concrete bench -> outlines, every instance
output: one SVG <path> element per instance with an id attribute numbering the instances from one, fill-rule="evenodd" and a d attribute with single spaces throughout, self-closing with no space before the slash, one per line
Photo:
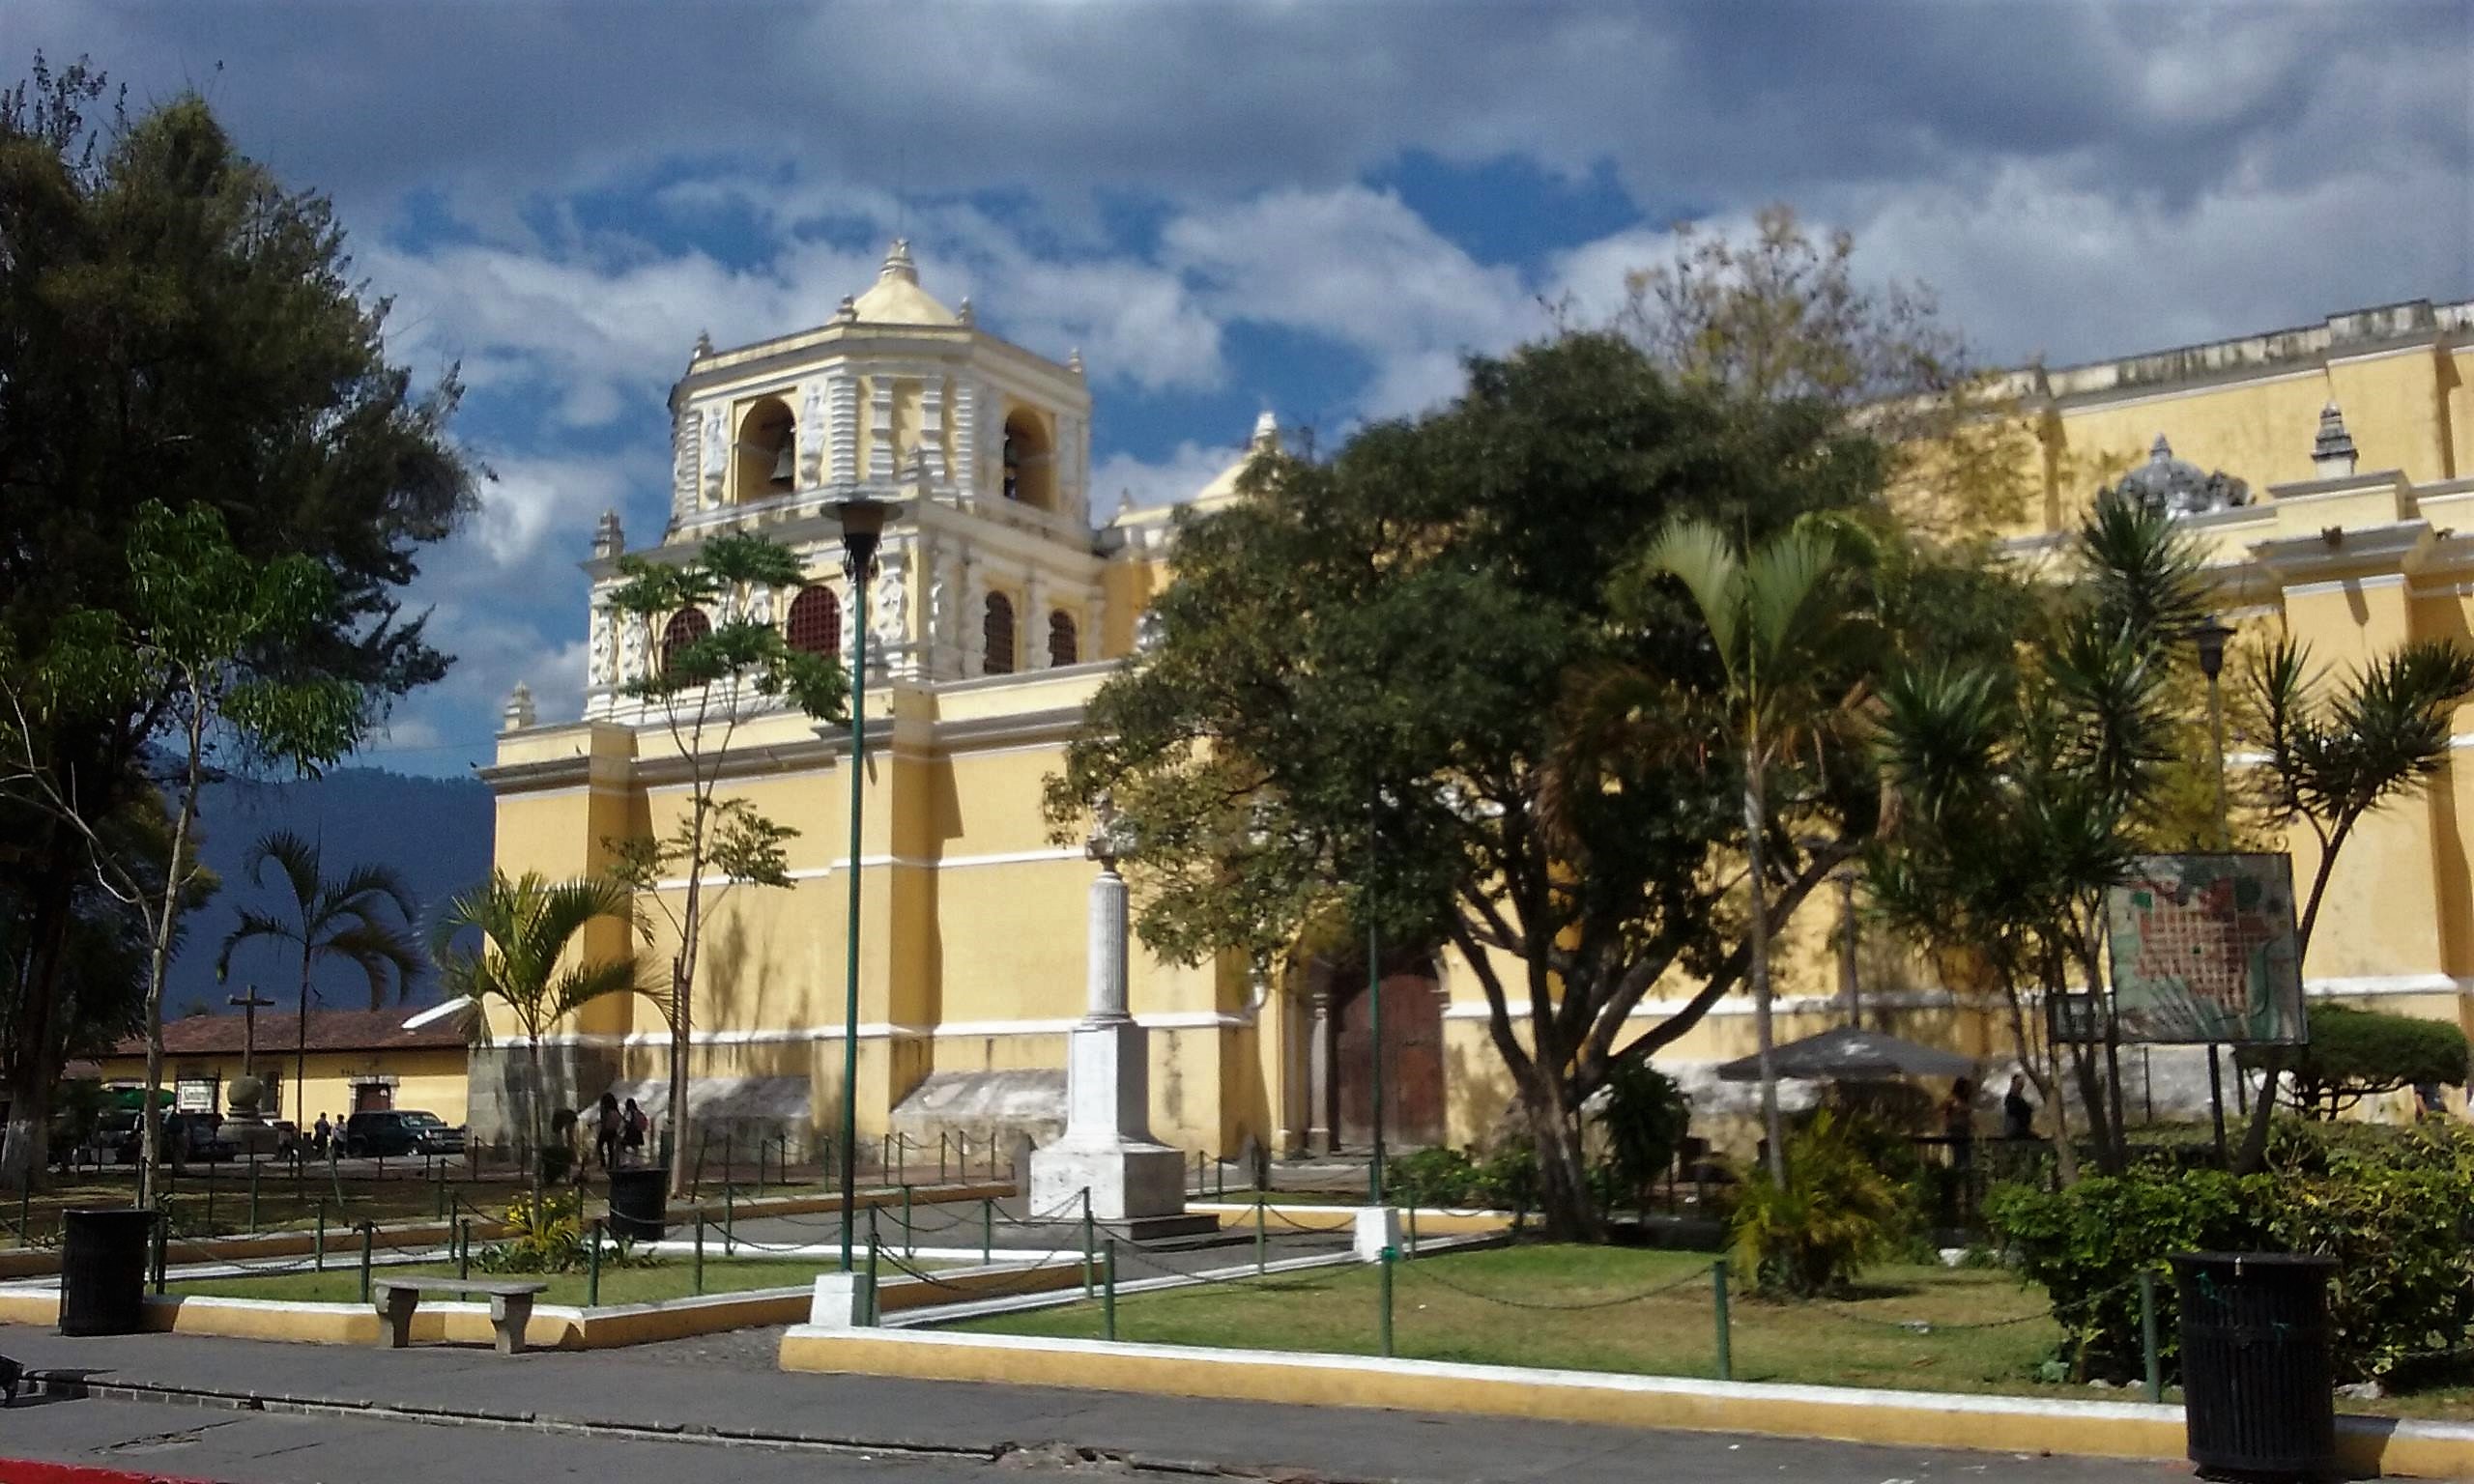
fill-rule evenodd
<path id="1" fill-rule="evenodd" d="M 515 1355 L 524 1351 L 526 1329 L 535 1298 L 550 1286 L 541 1281 L 431 1277 L 385 1277 L 372 1279 L 372 1298 L 382 1325 L 382 1338 L 388 1348 L 405 1348 L 409 1343 L 412 1319 L 422 1294 L 489 1295 L 497 1352 L 502 1355 Z"/>

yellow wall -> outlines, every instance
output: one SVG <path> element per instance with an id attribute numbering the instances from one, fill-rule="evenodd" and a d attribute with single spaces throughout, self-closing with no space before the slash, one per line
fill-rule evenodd
<path id="1" fill-rule="evenodd" d="M 338 1119 L 354 1109 L 354 1087 L 362 1080 L 394 1079 L 392 1108 L 433 1112 L 450 1126 L 465 1123 L 468 1103 L 467 1052 L 460 1048 L 392 1049 L 381 1052 L 310 1052 L 305 1059 L 305 1083 L 295 1084 L 295 1057 L 276 1049 L 261 1046 L 253 1063 L 260 1075 L 272 1073 L 280 1079 L 281 1109 L 264 1108 L 268 1118 L 296 1119 L 306 1089 L 306 1124 L 313 1124 L 322 1112 Z M 165 1057 L 165 1086 L 196 1075 L 215 1078 L 223 1089 L 242 1074 L 243 1057 L 235 1053 L 223 1056 Z M 101 1077 L 107 1084 L 143 1085 L 145 1058 L 114 1056 L 101 1061 Z M 225 1111 L 225 1094 L 218 1092 L 218 1112 Z"/>

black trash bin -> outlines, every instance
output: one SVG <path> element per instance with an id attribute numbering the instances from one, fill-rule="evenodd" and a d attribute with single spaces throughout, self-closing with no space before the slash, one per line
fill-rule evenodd
<path id="1" fill-rule="evenodd" d="M 2191 1253 L 2172 1256 L 2179 1301 L 2180 1365 L 2185 1399 L 2188 1456 L 2203 1473 L 2260 1479 L 2310 1479 L 2336 1473 L 2333 1341 L 2326 1298 L 2327 1280 L 2337 1266 L 2335 1258 L 2277 1253 Z"/>
<path id="2" fill-rule="evenodd" d="M 87 1336 L 136 1333 L 144 1328 L 144 1296 L 157 1214 L 148 1209 L 117 1208 L 65 1212 L 59 1330 L 65 1335 Z"/>
<path id="3" fill-rule="evenodd" d="M 614 1169 L 609 1176 L 610 1234 L 624 1241 L 660 1241 L 666 1235 L 668 1166 L 661 1165 Z"/>

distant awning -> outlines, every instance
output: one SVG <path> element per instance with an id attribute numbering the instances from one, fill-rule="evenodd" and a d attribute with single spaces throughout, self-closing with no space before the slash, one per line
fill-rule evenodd
<path id="1" fill-rule="evenodd" d="M 1907 1076 L 1950 1078 L 1974 1075 L 1979 1068 L 1972 1058 L 1910 1042 L 1883 1033 L 1841 1027 L 1773 1047 L 1771 1060 L 1777 1075 L 1783 1078 L 1834 1081 L 1876 1081 Z M 1722 1080 L 1740 1082 L 1759 1081 L 1758 1056 L 1747 1056 L 1720 1065 L 1715 1073 Z"/>
<path id="2" fill-rule="evenodd" d="M 804 1125 L 809 1123 L 813 1083 L 806 1077 L 698 1077 L 688 1083 L 689 1117 L 701 1122 L 758 1120 Z M 622 1102 L 632 1097 L 653 1120 L 663 1120 L 668 1110 L 669 1083 L 664 1077 L 616 1082 L 608 1091 Z M 588 1103 L 598 1103 L 596 1095 Z"/>

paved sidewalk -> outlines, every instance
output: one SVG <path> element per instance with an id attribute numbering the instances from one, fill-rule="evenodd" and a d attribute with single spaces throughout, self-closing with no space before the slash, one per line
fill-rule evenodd
<path id="1" fill-rule="evenodd" d="M 0 1327 L 0 1350 L 35 1368 L 83 1372 L 96 1384 L 193 1390 L 270 1405 L 348 1410 L 337 1425 L 375 1426 L 368 1409 L 517 1424 L 663 1430 L 984 1462 L 1023 1446 L 1055 1442 L 1149 1467 L 1290 1470 L 1337 1480 L 1401 1480 L 1428 1484 L 1594 1484 L 1611 1476 L 1692 1480 L 1782 1476 L 1821 1484 L 1879 1484 L 1891 1479 L 1997 1477 L 2053 1484 L 2188 1477 L 2186 1468 L 1636 1431 L 1416 1413 L 1169 1399 L 1049 1388 L 725 1370 L 630 1351 L 498 1356 L 484 1350 L 429 1346 L 397 1352 L 162 1335 L 72 1339 L 26 1327 Z M 14 1424 L 0 1432 L 0 1455 L 24 1435 Z M 287 1481 L 303 1475 L 273 1471 L 230 1477 Z M 512 1467 L 490 1476 L 528 1476 Z"/>

